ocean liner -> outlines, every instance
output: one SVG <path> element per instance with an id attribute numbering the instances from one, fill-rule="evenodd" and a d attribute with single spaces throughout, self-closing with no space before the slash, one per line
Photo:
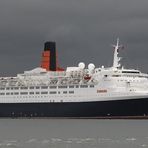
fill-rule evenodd
<path id="1" fill-rule="evenodd" d="M 63 118 L 148 118 L 148 74 L 142 73 L 141 71 L 134 69 L 127 69 L 123 67 L 120 63 L 121 57 L 118 56 L 119 52 L 122 47 L 119 44 L 119 39 L 117 39 L 117 43 L 113 46 L 114 50 L 113 65 L 110 67 L 95 67 L 95 65 L 91 63 L 87 66 L 81 61 L 76 67 L 68 67 L 64 70 L 58 66 L 57 62 L 56 43 L 54 42 L 46 42 L 44 46 L 44 50 L 42 53 L 42 58 L 40 67 L 38 67 L 32 70 L 19 74 L 15 77 L 0 77 L 0 117 L 10 117 L 14 118 L 19 117 L 40 117 Z"/>

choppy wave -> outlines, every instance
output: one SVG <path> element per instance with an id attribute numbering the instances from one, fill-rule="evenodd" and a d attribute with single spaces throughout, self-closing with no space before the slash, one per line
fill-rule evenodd
<path id="1" fill-rule="evenodd" d="M 127 141 L 136 141 L 136 138 L 132 137 L 130 138 L 126 138 Z"/>
<path id="2" fill-rule="evenodd" d="M 26 143 L 34 143 L 38 141 L 37 139 L 33 138 L 28 140 L 27 139 Z"/>
<path id="3" fill-rule="evenodd" d="M 8 147 L 15 148 L 19 147 L 19 142 L 15 140 L 5 140 L 0 143 L 0 147 L 4 148 L 2 147 Z"/>
<path id="4" fill-rule="evenodd" d="M 141 147 L 148 147 L 148 145 L 146 144 L 142 144 Z"/>
<path id="5" fill-rule="evenodd" d="M 132 147 L 137 148 L 144 147 L 148 147 L 148 144 L 147 137 L 142 137 L 144 138 L 139 139 L 135 137 L 131 137 L 125 138 L 127 137 L 118 138 L 100 137 L 93 138 L 93 137 L 80 138 L 74 137 L 70 138 L 52 137 L 54 138 L 39 139 L 35 138 L 31 138 L 25 141 L 21 140 L 22 141 L 14 140 L 5 140 L 0 142 L 0 148 L 7 148 L 5 147 L 13 148 L 34 148 L 32 147 L 41 148 L 47 148 L 51 147 L 58 148 L 83 148 L 81 147 L 88 148 L 92 148 L 96 147 L 103 148 L 120 148 L 118 147 L 124 148 L 128 148 Z"/>

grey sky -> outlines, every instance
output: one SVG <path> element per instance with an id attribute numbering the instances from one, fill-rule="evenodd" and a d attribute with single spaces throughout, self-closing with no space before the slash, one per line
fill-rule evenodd
<path id="1" fill-rule="evenodd" d="M 125 48 L 120 54 L 124 57 L 123 62 L 127 67 L 138 68 L 146 72 L 148 71 L 148 4 L 148 0 L 20 0 L 0 0 L 0 70 L 0 75 L 13 75 L 36 67 L 40 65 L 41 55 L 43 48 L 44 42 L 48 40 L 56 41 L 57 45 L 59 64 L 63 67 L 76 65 L 80 62 L 85 62 L 86 64 L 93 62 L 97 67 L 103 65 L 108 66 L 112 64 L 113 49 L 110 45 L 114 43 L 117 37 L 120 37 L 121 43 L 124 44 Z"/>

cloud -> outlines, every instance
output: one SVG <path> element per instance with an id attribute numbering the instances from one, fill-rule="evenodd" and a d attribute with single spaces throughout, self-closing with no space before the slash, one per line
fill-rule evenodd
<path id="1" fill-rule="evenodd" d="M 133 62 L 132 67 L 138 65 L 144 71 L 148 70 L 147 66 L 148 62 L 147 58 L 148 52 L 147 45 L 148 47 L 148 8 L 147 10 L 148 1 L 146 0 L 138 1 L 140 0 L 74 0 L 21 0 L 22 1 L 14 0 L 10 1 L 6 0 L 4 1 L 0 1 L 0 53 L 1 62 L 0 63 L 1 70 L 0 74 L 5 75 L 13 75 L 35 67 L 39 65 L 40 61 L 41 52 L 43 48 L 43 45 L 46 40 L 55 40 L 57 43 L 59 62 L 63 67 L 77 65 L 81 60 L 87 63 L 92 62 L 97 66 L 106 65 L 112 65 L 112 57 L 113 51 L 110 44 L 115 43 L 116 38 L 120 37 L 121 42 L 127 47 L 121 54 L 127 57 L 122 62 L 127 66 Z"/>

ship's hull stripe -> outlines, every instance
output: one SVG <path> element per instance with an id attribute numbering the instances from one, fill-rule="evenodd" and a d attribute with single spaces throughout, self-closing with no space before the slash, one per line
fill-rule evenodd
<path id="1" fill-rule="evenodd" d="M 105 101 L 85 102 L 74 102 L 48 103 L 0 103 L 0 117 L 72 117 L 77 118 L 81 117 L 88 118 L 92 118 L 109 117 L 107 118 L 114 117 L 124 117 L 128 116 L 131 117 L 148 116 L 148 98 L 139 98 L 139 99 L 119 100 L 109 101 Z"/>

